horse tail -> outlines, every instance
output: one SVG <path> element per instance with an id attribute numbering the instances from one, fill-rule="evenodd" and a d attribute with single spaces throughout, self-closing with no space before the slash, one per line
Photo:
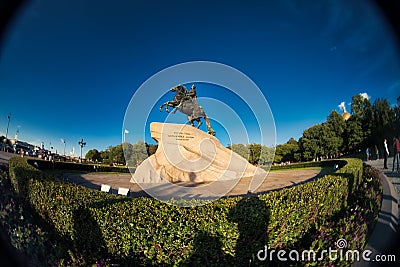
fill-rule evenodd
<path id="1" fill-rule="evenodd" d="M 209 119 L 207 115 L 205 114 L 204 113 L 204 118 L 206 122 L 207 130 L 208 128 L 208 133 L 214 136 L 215 136 L 216 133 L 211 126 L 210 120 Z"/>

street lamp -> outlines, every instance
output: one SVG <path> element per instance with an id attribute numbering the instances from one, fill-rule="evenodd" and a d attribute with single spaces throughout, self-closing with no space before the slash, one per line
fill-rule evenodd
<path id="1" fill-rule="evenodd" d="M 15 136 L 14 140 L 15 139 L 17 142 L 19 138 L 19 131 L 21 126 L 18 126 L 17 129 Z"/>
<path id="2" fill-rule="evenodd" d="M 127 134 L 130 132 L 126 129 L 124 129 L 123 136 L 123 143 L 125 143 L 126 139 L 126 134 Z"/>
<path id="3" fill-rule="evenodd" d="M 64 156 L 66 156 L 66 151 L 65 153 L 66 147 L 66 143 L 65 139 L 61 139 L 61 142 L 64 143 Z"/>
<path id="4" fill-rule="evenodd" d="M 5 149 L 4 151 L 8 150 L 7 149 L 8 132 L 9 128 L 10 121 L 11 115 L 11 113 L 9 113 L 8 116 L 8 122 L 6 131 L 5 144 Z"/>
<path id="5" fill-rule="evenodd" d="M 78 143 L 80 147 L 80 161 L 82 164 L 82 149 L 85 145 L 86 147 L 86 141 L 85 143 L 82 137 L 82 140 L 78 142 Z"/>

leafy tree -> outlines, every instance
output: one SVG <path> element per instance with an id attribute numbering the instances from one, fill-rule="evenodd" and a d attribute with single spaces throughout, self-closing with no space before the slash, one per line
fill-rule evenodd
<path id="1" fill-rule="evenodd" d="M 351 106 L 353 123 L 356 119 L 358 121 L 352 125 L 353 134 L 358 134 L 357 129 L 358 131 L 358 125 L 361 125 L 362 135 L 358 136 L 353 135 L 350 141 L 355 142 L 351 145 L 356 145 L 358 146 L 351 149 L 366 147 L 372 142 L 372 134 L 374 126 L 374 114 L 372 106 L 370 101 L 366 98 L 360 94 L 352 97 L 352 104 Z M 361 139 L 360 143 L 357 142 Z M 350 142 L 349 144 L 348 144 L 350 149 Z"/>
<path id="2" fill-rule="evenodd" d="M 363 142 L 365 135 L 364 135 L 360 119 L 358 119 L 356 115 L 353 115 L 347 122 L 346 135 L 346 139 L 348 151 L 356 152 L 359 149 L 361 149 L 361 145 Z"/>
<path id="3" fill-rule="evenodd" d="M 324 127 L 320 124 L 319 124 L 312 126 L 304 131 L 302 136 L 299 141 L 300 145 L 300 150 L 302 154 L 304 160 L 309 161 L 307 160 L 312 160 L 320 156 L 322 151 L 321 140 L 320 138 L 322 134 L 322 127 Z"/>
<path id="4" fill-rule="evenodd" d="M 337 135 L 338 136 L 342 136 L 345 131 L 346 125 L 345 121 L 342 116 L 337 111 L 333 110 L 327 118 L 327 123 L 331 128 Z"/>
<path id="5" fill-rule="evenodd" d="M 137 143 L 133 145 L 129 143 L 123 143 L 125 158 L 127 162 L 128 166 L 137 166 L 141 163 L 149 156 L 153 154 L 154 154 L 158 147 L 158 145 L 150 145 L 142 141 L 138 141 Z"/>
<path id="6" fill-rule="evenodd" d="M 331 111 L 330 115 L 327 118 L 327 124 L 331 131 L 335 134 L 338 150 L 337 152 L 346 150 L 344 143 L 345 134 L 346 128 L 346 122 L 343 118 L 339 113 L 335 111 Z"/>
<path id="7" fill-rule="evenodd" d="M 137 143 L 133 145 L 132 150 L 133 153 L 131 158 L 134 164 L 137 166 L 142 162 L 148 157 L 148 154 L 146 144 L 142 141 L 138 141 Z"/>
<path id="8" fill-rule="evenodd" d="M 392 110 L 389 103 L 386 99 L 381 99 L 379 98 L 375 100 L 373 107 L 374 115 L 373 142 L 376 144 L 381 144 L 384 138 L 389 139 L 393 134 L 393 130 L 392 126 L 395 119 L 395 109 L 396 107 Z"/>
<path id="9" fill-rule="evenodd" d="M 132 166 L 133 165 L 132 161 L 133 153 L 133 145 L 127 142 L 126 142 L 122 143 L 122 144 L 124 155 L 124 156 L 126 163 L 128 166 Z"/>
<path id="10" fill-rule="evenodd" d="M 109 150 L 105 150 L 100 152 L 101 159 L 103 163 L 107 163 L 106 164 L 111 162 L 110 155 L 110 154 Z"/>
<path id="11" fill-rule="evenodd" d="M 351 113 L 354 114 L 362 114 L 365 107 L 365 98 L 360 94 L 359 94 L 352 97 L 351 109 Z"/>
<path id="12" fill-rule="evenodd" d="M 248 161 L 252 164 L 259 164 L 260 157 L 262 148 L 263 147 L 259 144 L 253 143 L 249 145 L 249 159 Z"/>
<path id="13" fill-rule="evenodd" d="M 343 141 L 342 137 L 338 136 L 334 130 L 333 130 L 331 125 L 327 123 L 323 123 L 321 128 L 322 132 L 321 139 L 321 153 L 326 157 L 332 157 L 330 156 L 336 157 L 339 152 L 340 147 L 343 143 Z"/>
<path id="14" fill-rule="evenodd" d="M 109 154 L 109 158 L 110 162 L 121 164 L 125 165 L 125 159 L 122 144 L 115 146 L 111 146 L 108 148 Z"/>
<path id="15" fill-rule="evenodd" d="M 268 164 L 273 162 L 274 156 L 275 148 L 270 148 L 266 146 L 263 145 L 261 149 L 259 163 L 260 164 L 265 165 L 263 164 Z"/>
<path id="16" fill-rule="evenodd" d="M 248 145 L 240 144 L 233 144 L 227 147 L 247 160 L 251 163 L 254 164 L 264 164 L 271 163 L 273 159 L 274 152 L 274 148 L 269 148 L 263 145 L 253 143 L 253 144 Z M 250 162 L 250 158 L 251 156 L 251 160 Z M 250 154 L 253 153 L 252 155 Z"/>
<path id="17" fill-rule="evenodd" d="M 299 141 L 300 145 L 300 149 L 302 156 L 305 161 L 315 159 L 322 156 L 328 157 L 337 155 L 339 151 L 339 147 L 341 142 L 341 138 L 336 135 L 329 124 L 324 123 L 312 126 L 304 131 L 302 136 Z"/>
<path id="18" fill-rule="evenodd" d="M 290 139 L 287 143 L 279 145 L 276 148 L 274 162 L 286 162 L 288 161 L 293 162 L 300 161 L 300 149 L 299 144 L 294 138 L 290 138 Z"/>
<path id="19" fill-rule="evenodd" d="M 100 152 L 96 149 L 92 149 L 90 150 L 86 153 L 85 158 L 92 161 L 101 161 L 101 156 Z"/>
<path id="20" fill-rule="evenodd" d="M 243 144 L 233 144 L 227 147 L 247 160 L 249 160 L 249 153 L 250 155 L 249 147 Z"/>

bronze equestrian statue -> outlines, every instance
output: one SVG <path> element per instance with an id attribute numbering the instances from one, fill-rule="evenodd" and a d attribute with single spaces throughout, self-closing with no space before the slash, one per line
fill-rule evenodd
<path id="1" fill-rule="evenodd" d="M 208 133 L 214 136 L 216 133 L 212 128 L 209 119 L 204 111 L 201 106 L 198 105 L 196 98 L 197 98 L 195 85 L 193 84 L 190 91 L 188 93 L 185 86 L 179 85 L 169 90 L 176 93 L 173 100 L 166 102 L 160 106 L 160 113 L 165 105 L 165 111 L 170 112 L 169 107 L 175 108 L 174 113 L 178 110 L 183 113 L 187 115 L 188 120 L 193 127 L 195 127 L 194 121 L 197 121 L 197 129 L 202 125 L 201 117 L 205 119 L 208 131 Z"/>

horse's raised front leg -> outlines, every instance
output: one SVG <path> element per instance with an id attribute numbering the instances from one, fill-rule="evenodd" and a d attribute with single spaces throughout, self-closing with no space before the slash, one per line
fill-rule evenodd
<path id="1" fill-rule="evenodd" d="M 169 106 L 173 106 L 170 102 L 166 102 L 160 106 L 160 113 L 165 105 L 165 108 L 166 112 L 170 113 L 168 112 L 170 112 L 168 108 Z"/>

